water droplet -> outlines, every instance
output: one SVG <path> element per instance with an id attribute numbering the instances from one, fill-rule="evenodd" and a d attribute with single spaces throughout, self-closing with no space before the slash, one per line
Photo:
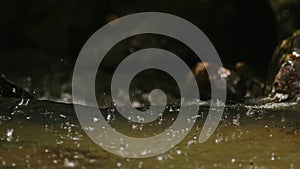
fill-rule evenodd
<path id="1" fill-rule="evenodd" d="M 157 160 L 162 161 L 163 160 L 163 156 L 159 156 L 158 155 Z"/>
<path id="2" fill-rule="evenodd" d="M 216 144 L 221 143 L 223 139 L 222 137 L 218 137 L 220 138 L 216 138 L 215 141 Z"/>
<path id="3" fill-rule="evenodd" d="M 143 156 L 147 154 L 147 150 L 143 150 L 141 153 L 142 157 Z"/>
<path id="4" fill-rule="evenodd" d="M 66 118 L 66 116 L 62 114 L 58 115 L 63 118 Z"/>
<path id="5" fill-rule="evenodd" d="M 236 118 L 232 120 L 233 125 L 239 126 L 240 124 L 240 116 L 241 115 L 237 114 Z"/>
<path id="6" fill-rule="evenodd" d="M 64 161 L 64 167 L 67 167 L 72 168 L 76 166 L 75 162 L 71 161 L 68 160 L 70 159 L 65 158 Z"/>
<path id="7" fill-rule="evenodd" d="M 101 119 L 94 117 L 93 120 L 94 123 L 99 121 Z"/>
<path id="8" fill-rule="evenodd" d="M 120 147 L 120 151 L 121 151 L 125 150 L 126 146 L 127 145 L 121 144 Z"/>
<path id="9" fill-rule="evenodd" d="M 137 128 L 137 124 L 132 124 L 132 129 L 136 129 Z"/>
<path id="10" fill-rule="evenodd" d="M 9 142 L 12 141 L 14 129 L 7 129 L 7 133 L 6 134 L 7 138 L 5 139 Z"/>
<path id="11" fill-rule="evenodd" d="M 286 118 L 283 114 L 281 120 L 282 123 L 285 123 L 287 119 Z"/>
<path id="12" fill-rule="evenodd" d="M 110 114 L 108 114 L 107 117 L 107 121 L 111 121 L 112 118 Z"/>
<path id="13" fill-rule="evenodd" d="M 274 161 L 276 158 L 274 151 L 271 156 L 271 160 Z"/>
<path id="14" fill-rule="evenodd" d="M 143 164 L 143 162 L 141 160 L 138 165 L 138 168 L 142 168 Z"/>

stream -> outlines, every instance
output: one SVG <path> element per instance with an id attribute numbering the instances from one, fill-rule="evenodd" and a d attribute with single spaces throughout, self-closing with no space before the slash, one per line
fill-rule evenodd
<path id="1" fill-rule="evenodd" d="M 248 103 L 227 105 L 218 128 L 206 143 L 198 143 L 198 138 L 202 127 L 205 121 L 209 107 L 208 102 L 199 102 L 199 112 L 194 126 L 187 136 L 177 145 L 172 149 L 162 154 L 146 158 L 128 158 L 117 156 L 106 151 L 97 145 L 85 134 L 78 121 L 72 104 L 68 104 L 49 101 L 35 100 L 24 100 L 13 98 L 0 98 L 0 168 L 12 168 L 16 169 L 33 168 L 53 169 L 66 168 L 92 169 L 99 168 L 116 168 L 163 168 L 243 168 L 299 168 L 300 152 L 300 105 L 294 102 L 286 103 Z M 134 137 L 149 137 L 165 130 L 175 120 L 179 110 L 170 106 L 165 111 L 161 117 L 149 125 L 136 124 L 115 113 L 112 121 L 107 122 L 119 132 Z M 102 108 L 103 116 L 108 116 L 111 108 Z"/>

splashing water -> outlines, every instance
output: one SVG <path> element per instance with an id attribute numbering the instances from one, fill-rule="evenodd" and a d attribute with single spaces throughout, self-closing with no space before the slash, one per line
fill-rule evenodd
<path id="1" fill-rule="evenodd" d="M 299 168 L 300 144 L 300 125 L 299 121 L 300 117 L 299 107 L 298 103 L 281 103 L 243 104 L 227 105 L 221 122 L 212 137 L 206 142 L 201 144 L 197 141 L 209 109 L 209 102 L 196 102 L 200 107 L 199 114 L 195 117 L 191 117 L 190 120 L 196 120 L 194 127 L 184 140 L 169 151 L 153 157 L 142 159 L 132 159 L 115 156 L 95 145 L 83 131 L 78 122 L 72 105 L 62 104 L 52 102 L 31 100 L 28 104 L 18 105 L 21 100 L 1 98 L 0 107 L 3 112 L 0 117 L 0 166 L 4 168 L 14 167 L 19 168 L 131 168 L 255 168 Z M 157 120 L 150 123 L 139 124 L 114 112 L 115 120 L 109 124 L 118 131 L 128 136 L 141 138 L 157 135 L 164 131 L 173 123 L 177 116 L 179 107 L 173 109 L 168 108 L 161 114 Z M 129 145 L 125 142 L 118 146 L 121 152 Z M 108 108 L 103 111 L 103 117 L 107 117 L 112 110 Z M 99 119 L 96 117 L 91 120 L 95 123 L 99 123 Z M 178 131 L 173 130 L 171 134 L 175 136 Z M 150 153 L 146 150 L 139 153 L 145 154 Z M 189 104 L 196 104 L 194 100 Z M 157 142 L 157 148 L 161 145 Z"/>

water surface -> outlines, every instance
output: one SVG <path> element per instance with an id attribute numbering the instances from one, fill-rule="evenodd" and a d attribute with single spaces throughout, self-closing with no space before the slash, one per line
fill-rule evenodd
<path id="1" fill-rule="evenodd" d="M 0 168 L 43 168 L 47 169 L 72 168 L 92 169 L 99 168 L 163 168 L 254 168 L 299 168 L 300 152 L 300 105 L 293 103 L 270 103 L 257 105 L 253 104 L 239 104 L 227 105 L 221 122 L 212 137 L 206 143 L 198 144 L 198 138 L 209 108 L 208 104 L 201 104 L 199 113 L 194 127 L 184 140 L 174 148 L 169 151 L 157 156 L 140 159 L 135 159 L 120 157 L 107 152 L 98 146 L 84 133 L 79 124 L 72 105 L 45 101 L 31 101 L 27 103 L 18 99 L 0 98 Z M 133 137 L 149 137 L 164 131 L 176 119 L 178 108 L 170 107 L 160 118 L 150 124 L 141 125 L 129 121 L 116 114 L 111 114 L 111 109 L 105 109 L 104 116 L 111 115 L 109 122 L 116 130 Z"/>

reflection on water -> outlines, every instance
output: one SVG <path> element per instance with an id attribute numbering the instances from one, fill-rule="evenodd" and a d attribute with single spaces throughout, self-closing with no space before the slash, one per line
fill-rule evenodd
<path id="1" fill-rule="evenodd" d="M 28 105 L 21 104 L 19 99 L 0 98 L 0 168 L 83 168 L 87 169 L 102 168 L 221 168 L 299 168 L 300 152 L 300 106 L 295 103 L 286 104 L 280 103 L 269 103 L 261 105 L 250 105 L 238 104 L 226 106 L 222 121 L 213 136 L 206 143 L 198 144 L 198 138 L 209 108 L 207 104 L 201 103 L 199 113 L 194 127 L 185 139 L 178 146 L 163 154 L 149 158 L 139 159 L 122 158 L 105 151 L 92 142 L 80 127 L 72 105 L 63 104 L 45 101 L 29 101 Z M 121 117 L 117 114 L 113 114 L 114 119 L 109 123 L 118 131 L 133 137 L 148 137 L 162 132 L 176 119 L 178 108 L 169 107 L 160 118 L 151 123 L 141 125 Z M 108 111 L 104 111 L 104 116 L 112 115 Z"/>

